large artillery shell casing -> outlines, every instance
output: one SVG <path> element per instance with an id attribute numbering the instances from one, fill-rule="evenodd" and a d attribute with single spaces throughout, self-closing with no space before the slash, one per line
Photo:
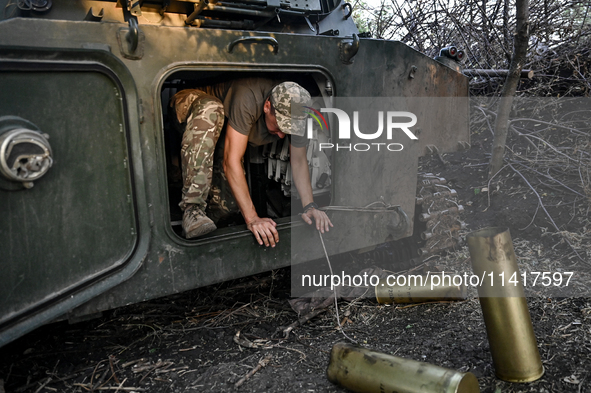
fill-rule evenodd
<path id="1" fill-rule="evenodd" d="M 471 373 L 463 373 L 422 362 L 415 361 L 368 350 L 345 343 L 336 343 L 332 349 L 327 374 L 329 380 L 355 392 L 372 393 L 390 392 L 407 393 L 475 393 L 480 392 L 477 378 Z"/>
<path id="2" fill-rule="evenodd" d="M 389 286 L 387 278 L 381 279 L 375 289 L 376 298 L 379 304 L 404 303 L 416 303 L 432 301 L 459 300 L 464 300 L 467 294 L 466 285 L 462 282 L 458 285 L 454 285 L 449 275 L 450 280 L 439 281 L 439 285 L 435 285 L 431 286 L 431 281 L 429 276 L 413 275 L 398 276 L 396 281 L 391 276 Z"/>
<path id="3" fill-rule="evenodd" d="M 529 382 L 539 379 L 544 372 L 522 284 L 510 234 L 507 228 L 492 227 L 470 233 L 467 238 L 474 274 L 485 278 L 478 288 L 479 297 L 496 374 L 498 378 L 511 382 Z M 509 279 L 513 276 L 514 280 L 510 284 Z"/>

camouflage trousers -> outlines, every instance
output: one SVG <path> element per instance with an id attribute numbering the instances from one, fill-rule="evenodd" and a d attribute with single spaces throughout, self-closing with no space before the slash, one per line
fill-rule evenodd
<path id="1" fill-rule="evenodd" d="M 186 123 L 182 138 L 181 151 L 181 160 L 183 184 L 181 201 L 179 205 L 183 211 L 190 205 L 196 205 L 209 216 L 215 222 L 227 214 L 238 210 L 223 170 L 224 132 L 224 108 L 220 100 L 200 90 L 183 90 L 173 97 L 173 101 L 179 122 Z"/>

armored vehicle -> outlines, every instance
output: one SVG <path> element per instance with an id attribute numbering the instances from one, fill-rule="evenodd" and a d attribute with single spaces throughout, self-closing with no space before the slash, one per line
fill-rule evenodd
<path id="1" fill-rule="evenodd" d="M 308 149 L 308 159 L 315 201 L 327 210 L 335 226 L 324 238 L 329 254 L 368 250 L 412 237 L 416 217 L 423 220 L 424 255 L 448 245 L 459 225 L 454 218 L 445 228 L 432 220 L 462 209 L 457 205 L 434 206 L 437 195 L 453 200 L 453 192 L 441 186 L 445 181 L 434 176 L 418 177 L 418 158 L 424 154 L 456 151 L 468 145 L 468 79 L 455 69 L 420 53 L 400 42 L 372 39 L 359 34 L 351 16 L 351 5 L 337 0 L 0 0 L 0 267 L 0 346 L 56 318 L 76 319 L 102 311 L 289 265 L 292 260 L 310 261 L 324 256 L 319 246 L 293 253 L 293 233 L 301 233 L 300 239 L 317 242 L 314 229 L 301 222 L 289 201 L 298 195 L 292 188 L 287 146 L 279 144 L 249 149 L 244 162 L 252 198 L 260 214 L 274 217 L 281 240 L 274 249 L 258 245 L 245 225 L 235 222 L 197 239 L 184 239 L 180 229 L 178 169 L 179 134 L 174 130 L 169 100 L 179 90 L 247 76 L 262 76 L 296 81 L 309 90 L 326 122 L 315 122 Z M 368 141 L 367 135 L 356 132 L 341 140 L 335 109 L 339 99 L 361 100 L 357 97 L 397 97 L 417 121 L 406 134 L 394 129 L 399 140 Z M 410 99 L 436 99 L 414 105 Z"/>

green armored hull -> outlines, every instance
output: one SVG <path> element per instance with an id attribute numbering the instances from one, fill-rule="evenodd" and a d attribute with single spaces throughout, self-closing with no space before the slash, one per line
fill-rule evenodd
<path id="1" fill-rule="evenodd" d="M 319 2 L 284 3 L 268 0 L 236 2 L 160 1 L 131 3 L 108 1 L 36 1 L 0 3 L 6 14 L 0 21 L 0 259 L 0 346 L 55 318 L 76 317 L 289 265 L 295 255 L 301 262 L 323 256 L 321 247 L 293 253 L 291 239 L 311 239 L 315 234 L 287 209 L 286 198 L 295 197 L 287 171 L 278 169 L 285 161 L 278 146 L 249 150 L 246 164 L 253 200 L 263 208 L 273 207 L 281 242 L 273 249 L 258 245 L 245 225 L 226 226 L 198 239 L 186 240 L 179 231 L 178 188 L 172 175 L 178 146 L 168 101 L 177 90 L 250 75 L 296 80 L 312 92 L 319 107 L 328 108 L 349 97 L 448 98 L 429 106 L 409 104 L 417 119 L 417 141 L 404 137 L 404 150 L 393 153 L 385 140 L 380 150 L 354 135 L 348 142 L 350 148 L 340 148 L 334 118 L 329 132 L 315 141 L 330 150 L 309 160 L 314 194 L 326 206 L 357 207 L 356 211 L 328 209 L 336 229 L 325 236 L 331 254 L 353 251 L 413 235 L 418 157 L 435 148 L 440 152 L 456 151 L 468 143 L 468 80 L 460 73 L 398 42 L 359 38 L 347 5 Z M 398 208 L 389 216 L 361 210 L 376 200 Z M 351 150 L 364 150 L 367 144 L 370 154 L 351 154 Z"/>

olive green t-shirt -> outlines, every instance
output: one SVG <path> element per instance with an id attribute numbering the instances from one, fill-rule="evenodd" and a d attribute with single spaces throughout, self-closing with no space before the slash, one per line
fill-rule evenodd
<path id="1" fill-rule="evenodd" d="M 250 144 L 256 146 L 264 145 L 281 139 L 276 135 L 270 134 L 266 126 L 263 108 L 265 100 L 268 98 L 274 86 L 282 82 L 276 80 L 264 78 L 243 78 L 210 86 L 205 89 L 207 93 L 216 97 L 222 101 L 224 107 L 225 115 L 228 119 L 228 124 L 237 131 L 243 135 L 247 135 Z M 294 135 L 288 135 L 291 144 L 295 147 L 306 147 L 308 142 L 307 138 Z"/>

